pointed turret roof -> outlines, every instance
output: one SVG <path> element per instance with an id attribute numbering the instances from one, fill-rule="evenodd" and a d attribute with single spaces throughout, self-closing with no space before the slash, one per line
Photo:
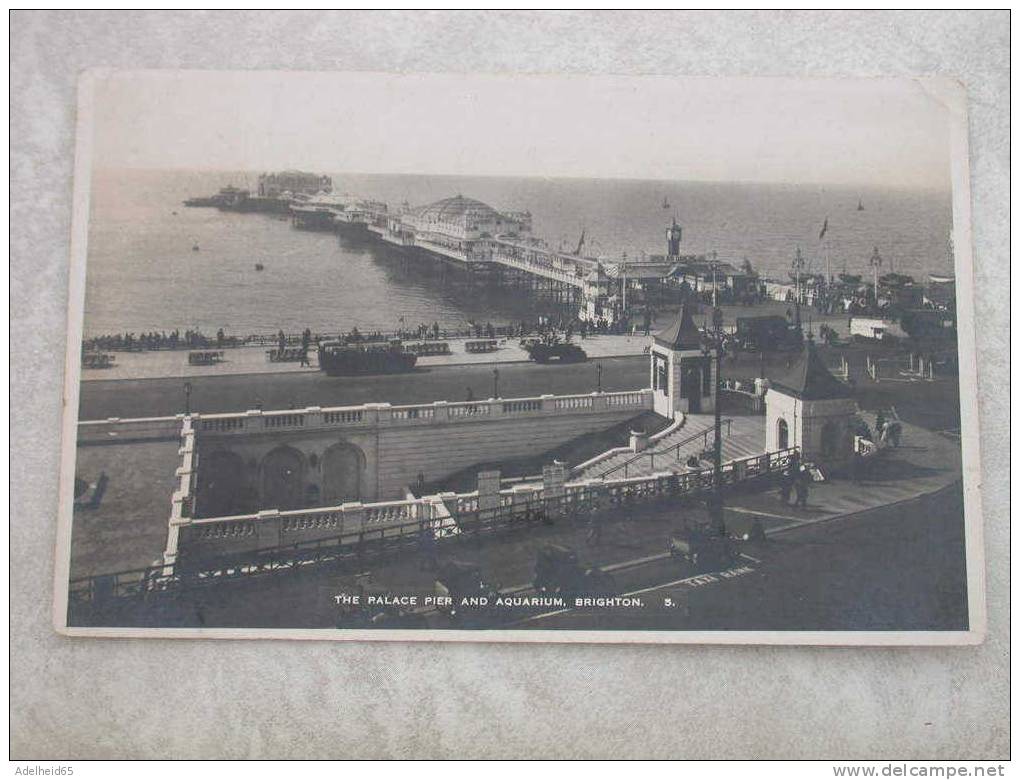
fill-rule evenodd
<path id="1" fill-rule="evenodd" d="M 820 400 L 853 397 L 850 387 L 832 375 L 817 352 L 813 340 L 809 337 L 805 342 L 804 349 L 800 357 L 788 373 L 771 382 L 771 388 L 791 395 L 802 400 Z"/>
<path id="2" fill-rule="evenodd" d="M 682 304 L 675 322 L 663 330 L 655 334 L 654 339 L 657 344 L 675 350 L 681 350 L 700 349 L 702 345 L 702 335 L 694 322 L 690 308 L 687 304 Z"/>

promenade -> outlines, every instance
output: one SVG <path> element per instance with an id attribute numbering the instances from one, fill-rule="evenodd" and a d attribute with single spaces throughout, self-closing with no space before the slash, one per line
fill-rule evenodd
<path id="1" fill-rule="evenodd" d="M 302 366 L 297 362 L 270 362 L 266 347 L 247 346 L 223 350 L 223 361 L 212 365 L 189 365 L 188 350 L 165 350 L 134 352 L 114 352 L 115 363 L 112 367 L 101 369 L 83 368 L 81 374 L 82 381 L 150 379 L 172 377 L 195 377 L 318 372 L 317 354 L 313 348 L 309 353 L 310 366 Z M 449 366 L 529 362 L 528 354 L 520 347 L 518 338 L 498 338 L 498 348 L 493 352 L 468 353 L 464 344 L 471 339 L 459 338 L 447 340 L 452 354 L 420 357 L 416 365 L 421 368 Z M 590 359 L 641 355 L 647 346 L 649 338 L 643 335 L 594 335 L 582 340 L 576 334 L 573 341 L 583 347 Z"/>

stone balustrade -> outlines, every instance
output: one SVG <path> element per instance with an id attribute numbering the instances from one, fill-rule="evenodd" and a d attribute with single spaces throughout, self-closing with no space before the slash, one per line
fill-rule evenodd
<path id="1" fill-rule="evenodd" d="M 376 531 L 385 536 L 386 528 L 403 534 L 407 527 L 425 521 L 435 528 L 444 527 L 456 533 L 456 516 L 480 512 L 478 491 L 462 494 L 448 493 L 394 501 L 363 504 L 356 501 L 339 506 L 286 511 L 269 510 L 247 515 L 196 519 L 180 516 L 172 519 L 174 549 L 167 548 L 168 563 L 176 559 L 179 545 L 191 547 L 201 555 L 220 553 L 234 554 L 319 540 L 356 540 L 368 532 Z M 563 508 L 602 507 L 603 502 L 682 495 L 712 489 L 715 477 L 711 469 L 696 471 L 664 471 L 642 476 L 583 480 L 565 483 L 562 493 Z M 787 467 L 795 447 L 785 450 L 738 459 L 724 463 L 719 473 L 722 484 L 729 485 L 780 472 Z M 547 497 L 542 483 L 527 483 L 500 490 L 499 511 L 522 512 L 541 507 Z"/>
<path id="2" fill-rule="evenodd" d="M 198 455 L 196 447 L 196 438 L 192 420 L 186 417 L 180 422 L 178 433 L 180 437 L 181 446 L 178 452 L 182 459 L 182 465 L 176 469 L 177 486 L 171 498 L 171 511 L 168 524 L 168 534 L 166 547 L 164 551 L 162 563 L 169 573 L 176 561 L 179 544 L 180 529 L 190 523 L 195 513 L 195 498 L 197 482 Z"/>
<path id="3" fill-rule="evenodd" d="M 243 435 L 262 432 L 296 430 L 416 425 L 433 425 L 502 418 L 536 417 L 544 415 L 589 414 L 607 410 L 619 411 L 633 408 L 635 414 L 652 407 L 652 392 L 645 390 L 577 395 L 545 395 L 537 397 L 456 402 L 439 401 L 429 404 L 393 406 L 387 403 L 373 403 L 360 406 L 271 411 L 249 410 L 245 412 L 216 414 L 195 413 L 188 417 L 198 435 Z M 79 422 L 79 444 L 99 441 L 174 438 L 179 437 L 185 414 L 172 417 L 97 420 Z"/>
<path id="4" fill-rule="evenodd" d="M 185 415 L 181 414 L 176 416 L 141 418 L 130 418 L 124 419 L 112 417 L 104 420 L 79 421 L 77 443 L 81 445 L 122 441 L 156 440 L 164 439 L 171 440 L 180 437 Z"/>

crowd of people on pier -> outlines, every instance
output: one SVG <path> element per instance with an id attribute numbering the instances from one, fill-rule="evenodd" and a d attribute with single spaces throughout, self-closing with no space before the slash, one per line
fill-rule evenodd
<path id="1" fill-rule="evenodd" d="M 356 327 L 338 333 L 338 339 L 347 343 L 385 340 L 389 338 L 435 340 L 464 337 L 481 339 L 520 338 L 531 335 L 544 336 L 553 333 L 565 334 L 568 340 L 576 334 L 582 339 L 601 334 L 620 334 L 633 332 L 634 328 L 629 318 L 611 322 L 605 318 L 589 321 L 565 315 L 555 316 L 542 315 L 533 320 L 517 320 L 500 326 L 490 322 L 469 321 L 466 328 L 452 329 L 441 327 L 438 321 L 421 323 L 413 328 L 405 328 L 402 317 L 400 328 L 390 334 L 380 331 L 362 332 Z M 197 329 L 122 333 L 90 337 L 83 340 L 83 353 L 93 352 L 219 349 L 251 344 L 277 347 L 280 351 L 298 344 L 305 353 L 328 336 L 314 333 L 308 327 L 299 335 L 286 333 L 281 329 L 273 336 L 228 336 L 221 327 L 214 335 L 208 335 Z M 643 330 L 647 334 L 650 324 L 650 318 L 646 315 Z"/>
<path id="2" fill-rule="evenodd" d="M 92 337 L 83 340 L 83 352 L 102 351 L 144 351 L 186 349 L 206 349 L 236 346 L 242 342 L 237 337 L 227 336 L 221 327 L 214 336 L 207 336 L 198 330 L 187 329 L 183 333 L 177 329 L 169 332 L 161 331 L 153 331 L 136 334 L 132 332 Z"/>

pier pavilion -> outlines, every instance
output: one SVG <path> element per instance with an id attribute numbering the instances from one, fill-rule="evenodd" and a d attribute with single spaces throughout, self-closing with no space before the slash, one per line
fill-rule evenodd
<path id="1" fill-rule="evenodd" d="M 674 219 L 666 232 L 667 252 L 663 255 L 623 256 L 617 259 L 601 258 L 584 253 L 584 235 L 573 252 L 555 249 L 533 235 L 530 212 L 502 212 L 482 202 L 459 195 L 415 209 L 387 210 L 377 208 L 364 210 L 368 230 L 389 244 L 462 270 L 471 278 L 504 285 L 523 287 L 575 307 L 579 319 L 614 323 L 626 315 L 628 290 L 660 293 L 652 297 L 660 299 L 664 289 L 694 278 L 693 289 L 705 289 L 705 256 L 682 253 L 682 229 Z M 713 264 L 719 275 L 712 280 L 723 288 L 737 287 L 742 274 L 728 266 Z"/>

